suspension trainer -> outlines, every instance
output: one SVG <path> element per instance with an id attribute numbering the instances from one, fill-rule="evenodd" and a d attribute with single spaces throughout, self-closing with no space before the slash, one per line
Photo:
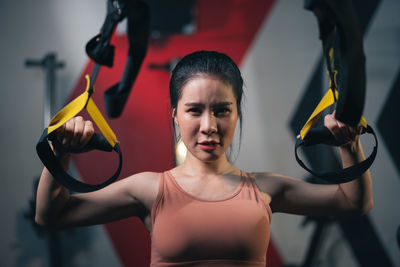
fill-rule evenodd
<path id="1" fill-rule="evenodd" d="M 297 162 L 305 169 L 315 176 L 319 177 L 331 183 L 341 183 L 350 181 L 358 177 L 366 171 L 372 164 L 376 156 L 378 143 L 376 135 L 370 125 L 368 125 L 362 114 L 364 106 L 366 85 L 366 78 L 365 59 L 362 36 L 357 17 L 352 1 L 346 0 L 305 0 L 304 7 L 313 12 L 318 21 L 319 33 L 322 44 L 329 80 L 329 89 L 315 109 L 301 130 L 295 146 L 295 154 Z M 326 172 L 318 172 L 310 169 L 301 161 L 298 155 L 298 148 L 304 146 L 306 147 L 318 144 L 333 144 L 335 139 L 329 130 L 325 127 L 313 127 L 323 114 L 324 110 L 336 103 L 335 111 L 335 118 L 340 121 L 353 127 L 362 126 L 362 133 L 369 133 L 373 135 L 375 140 L 375 145 L 370 156 L 363 161 L 347 168 Z"/>
<path id="2" fill-rule="evenodd" d="M 106 18 L 99 34 L 92 38 L 86 45 L 86 51 L 88 55 L 95 63 L 91 75 L 86 75 L 87 86 L 84 92 L 59 111 L 52 119 L 40 138 L 36 146 L 37 153 L 44 165 L 58 182 L 70 190 L 76 192 L 89 192 L 101 189 L 115 181 L 119 176 L 122 166 L 122 154 L 116 136 L 104 118 L 91 97 L 95 91 L 94 87 L 101 65 L 112 67 L 114 58 L 114 46 L 109 43 L 117 25 L 126 17 L 128 24 L 128 38 L 130 46 L 122 80 L 105 92 L 105 100 L 107 112 L 110 117 L 118 117 L 122 111 L 146 53 L 149 33 L 149 10 L 148 5 L 142 2 L 119 0 L 108 0 Z M 94 185 L 81 182 L 69 175 L 63 168 L 59 160 L 54 154 L 50 146 L 49 140 L 57 151 L 65 153 L 81 153 L 96 149 L 109 152 L 115 151 L 119 157 L 119 164 L 114 174 L 108 179 L 102 183 Z M 95 133 L 86 146 L 81 149 L 67 149 L 61 145 L 57 139 L 56 130 L 79 113 L 85 108 L 102 134 Z"/>

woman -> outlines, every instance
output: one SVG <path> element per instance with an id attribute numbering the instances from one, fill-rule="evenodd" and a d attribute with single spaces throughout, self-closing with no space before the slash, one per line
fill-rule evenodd
<path id="1" fill-rule="evenodd" d="M 265 266 L 265 257 L 269 239 L 269 226 L 273 212 L 314 215 L 363 214 L 373 206 L 370 175 L 368 171 L 352 182 L 336 185 L 316 185 L 274 173 L 246 173 L 233 165 L 225 154 L 232 142 L 237 122 L 241 117 L 241 103 L 243 82 L 239 69 L 229 57 L 218 52 L 200 51 L 186 56 L 178 63 L 171 76 L 170 91 L 173 121 L 178 127 L 183 141 L 188 150 L 185 160 L 181 165 L 163 173 L 148 172 L 135 174 L 96 192 L 70 195 L 68 191 L 54 180 L 48 171 L 44 169 L 38 186 L 36 217 L 37 223 L 54 227 L 64 227 L 99 224 L 133 216 L 139 217 L 152 235 L 151 266 Z M 359 139 L 359 129 L 354 129 L 336 120 L 333 114 L 325 116 L 325 126 L 334 134 L 345 167 L 365 159 Z M 94 133 L 92 123 L 77 116 L 65 124 L 58 132 L 59 141 L 66 147 L 83 147 Z M 58 155 L 67 169 L 70 155 Z"/>

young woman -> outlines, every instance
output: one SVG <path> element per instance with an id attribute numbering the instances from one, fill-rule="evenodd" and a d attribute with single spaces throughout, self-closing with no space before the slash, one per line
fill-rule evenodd
<path id="1" fill-rule="evenodd" d="M 186 158 L 182 164 L 163 173 L 146 172 L 132 175 L 96 192 L 70 195 L 67 189 L 58 184 L 47 170 L 43 170 L 37 193 L 36 223 L 53 227 L 66 227 L 99 224 L 137 215 L 142 221 L 152 236 L 151 266 L 265 266 L 271 216 L 273 212 L 314 215 L 364 214 L 373 206 L 370 172 L 350 182 L 337 185 L 315 185 L 293 178 L 273 173 L 247 173 L 234 166 L 227 158 L 226 152 L 233 139 L 237 123 L 241 116 L 241 105 L 243 81 L 239 69 L 229 57 L 218 52 L 200 51 L 186 56 L 177 65 L 172 74 L 170 85 L 170 93 L 173 119 L 188 150 Z M 354 129 L 336 120 L 332 114 L 325 117 L 325 125 L 336 137 L 344 168 L 365 159 L 359 139 L 359 129 Z M 65 124 L 58 132 L 59 141 L 66 147 L 83 147 L 94 133 L 92 122 L 76 117 Z M 67 169 L 70 155 L 58 155 Z"/>

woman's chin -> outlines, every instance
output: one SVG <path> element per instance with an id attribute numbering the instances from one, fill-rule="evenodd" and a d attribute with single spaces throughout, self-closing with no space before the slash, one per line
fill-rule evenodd
<path id="1" fill-rule="evenodd" d="M 220 149 L 216 149 L 211 151 L 207 151 L 200 149 L 196 149 L 192 152 L 195 152 L 193 153 L 189 151 L 187 152 L 189 153 L 195 158 L 203 162 L 208 163 L 214 162 L 218 160 L 223 156 L 226 154 Z"/>
<path id="2" fill-rule="evenodd" d="M 221 156 L 221 155 L 214 153 L 208 153 L 202 152 L 201 154 L 197 156 L 198 159 L 204 162 L 213 162 L 218 160 Z"/>

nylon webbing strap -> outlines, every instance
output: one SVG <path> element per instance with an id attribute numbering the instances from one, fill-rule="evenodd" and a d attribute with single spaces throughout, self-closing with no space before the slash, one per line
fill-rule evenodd
<path id="1" fill-rule="evenodd" d="M 87 86 L 85 92 L 78 96 L 55 115 L 49 124 L 48 128 L 45 129 L 36 147 L 36 149 L 40 159 L 55 179 L 70 190 L 77 192 L 88 192 L 100 189 L 115 181 L 119 176 L 122 166 L 122 154 L 115 135 L 97 107 L 91 97 L 91 95 L 94 91 L 93 85 L 89 75 L 86 75 Z M 85 108 L 99 129 L 102 135 L 95 134 L 89 142 L 83 149 L 77 150 L 73 150 L 67 151 L 73 153 L 80 153 L 95 149 L 106 151 L 116 151 L 119 155 L 119 165 L 113 176 L 101 184 L 93 185 L 84 183 L 77 180 L 64 171 L 59 161 L 55 156 L 49 144 L 49 139 L 59 149 L 63 150 L 57 143 L 55 131 Z M 98 69 L 96 66 L 93 73 L 95 79 Z"/>
<path id="2" fill-rule="evenodd" d="M 121 80 L 112 86 L 104 92 L 104 96 L 106 111 L 109 117 L 115 118 L 120 116 L 126 104 L 129 95 L 140 69 L 146 54 L 147 50 L 150 32 L 150 8 L 146 2 L 140 1 L 116 0 L 107 0 L 107 14 L 104 22 L 99 34 L 90 39 L 86 46 L 86 50 L 87 54 L 92 60 L 98 64 L 112 67 L 113 65 L 115 47 L 110 42 L 114 31 L 117 25 L 126 17 L 127 23 L 127 31 L 129 47 L 128 55 Z"/>
<path id="3" fill-rule="evenodd" d="M 295 157 L 300 166 L 315 176 L 323 179 L 331 183 L 342 183 L 351 181 L 357 178 L 366 171 L 372 164 L 376 156 L 378 143 L 376 135 L 371 126 L 367 125 L 366 119 L 361 115 L 360 124 L 363 128 L 363 133 L 367 132 L 373 135 L 375 140 L 375 146 L 370 156 L 363 161 L 347 168 L 334 171 L 322 172 L 314 171 L 307 167 L 298 155 L 298 148 L 302 146 L 309 146 L 321 143 L 328 143 L 329 141 L 334 139 L 334 137 L 327 128 L 324 127 L 314 131 L 311 138 L 308 134 L 315 124 L 323 114 L 326 109 L 334 104 L 339 98 L 339 93 L 336 89 L 336 78 L 337 70 L 332 74 L 332 70 L 328 69 L 330 79 L 329 84 L 329 89 L 323 97 L 303 127 L 300 132 L 300 138 L 296 140 L 295 151 Z M 332 53 L 330 53 L 331 59 L 332 57 Z"/>
<path id="4" fill-rule="evenodd" d="M 329 90 L 322 99 L 300 132 L 300 138 L 296 139 L 295 152 L 296 159 L 301 166 L 314 175 L 324 179 L 332 183 L 340 183 L 350 181 L 362 175 L 370 166 L 374 160 L 377 153 L 377 138 L 371 126 L 368 125 L 364 117 L 362 117 L 364 105 L 366 86 L 366 81 L 365 58 L 363 47 L 362 33 L 358 23 L 357 13 L 352 1 L 346 0 L 304 0 L 304 7 L 313 12 L 318 21 L 319 37 L 322 42 L 322 46 L 329 77 Z M 374 137 L 376 144 L 371 154 L 367 159 L 348 168 L 338 170 L 330 172 L 317 172 L 310 169 L 299 159 L 297 151 L 300 146 L 310 146 L 318 144 L 336 145 L 336 139 L 327 127 L 314 127 L 315 123 L 320 119 L 326 109 L 335 103 L 335 118 L 340 121 L 352 127 L 357 127 L 360 123 L 364 132 L 371 133 Z"/>
<path id="5" fill-rule="evenodd" d="M 317 177 L 321 178 L 331 183 L 335 184 L 348 182 L 353 180 L 357 178 L 369 169 L 375 159 L 377 152 L 378 143 L 376 135 L 371 127 L 368 124 L 364 131 L 373 135 L 375 141 L 375 145 L 372 152 L 371 152 L 370 156 L 363 161 L 352 166 L 342 169 L 333 171 L 329 171 L 325 172 L 312 170 L 305 165 L 303 161 L 299 158 L 298 153 L 298 148 L 305 145 L 305 142 L 301 139 L 297 139 L 295 147 L 295 154 L 296 160 L 299 164 L 302 167 L 310 173 Z"/>

